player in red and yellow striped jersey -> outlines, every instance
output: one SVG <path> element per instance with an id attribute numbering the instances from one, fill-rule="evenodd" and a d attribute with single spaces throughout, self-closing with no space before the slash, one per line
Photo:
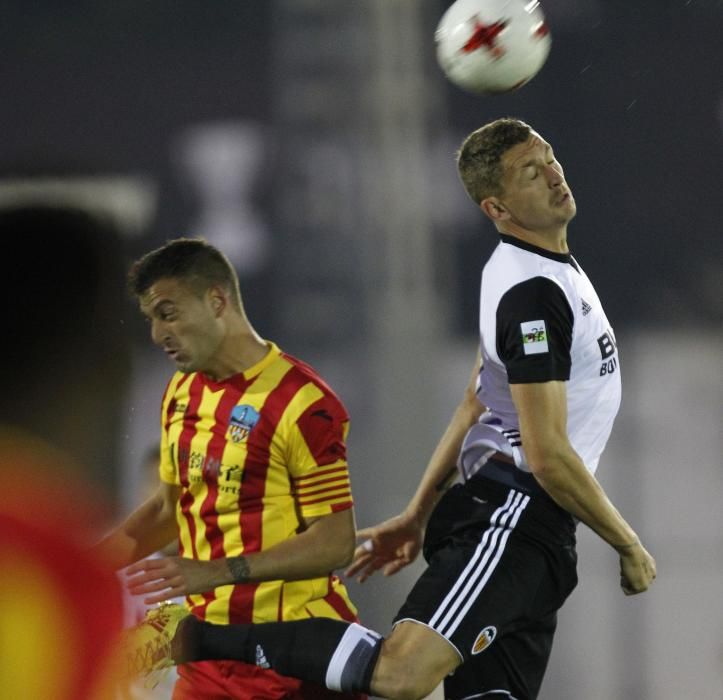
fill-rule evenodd
<path id="1" fill-rule="evenodd" d="M 176 514 L 182 555 L 204 560 L 265 550 L 296 536 L 303 521 L 350 509 L 352 504 L 344 441 L 349 421 L 341 402 L 311 369 L 281 352 L 273 343 L 262 361 L 225 382 L 214 382 L 200 373 L 176 373 L 164 398 L 161 479 L 182 489 Z M 344 587 L 335 577 L 328 575 L 293 581 L 276 580 L 225 587 L 189 597 L 196 615 L 216 623 L 264 621 L 304 618 L 310 615 L 355 617 Z"/>
<path id="2" fill-rule="evenodd" d="M 318 617 L 355 621 L 357 613 L 341 581 L 331 572 L 347 564 L 353 555 L 355 527 L 345 444 L 349 420 L 342 403 L 313 369 L 256 335 L 244 313 L 235 272 L 220 251 L 200 240 L 178 239 L 142 257 L 131 270 L 130 284 L 151 324 L 152 339 L 172 358 L 178 370 L 169 383 L 162 404 L 160 488 L 156 495 L 137 509 L 102 545 L 119 567 L 136 562 L 129 570 L 130 592 L 145 595 L 148 604 L 183 595 L 197 618 L 221 624 L 291 620 Z M 210 661 L 180 667 L 174 698 L 248 697 L 276 699 L 342 697 L 321 687 L 280 676 L 270 670 L 236 662 Z M 178 536 L 181 556 L 156 559 L 143 559 Z"/>

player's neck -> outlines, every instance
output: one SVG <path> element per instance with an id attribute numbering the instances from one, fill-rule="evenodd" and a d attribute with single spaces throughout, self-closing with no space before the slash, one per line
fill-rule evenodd
<path id="1" fill-rule="evenodd" d="M 517 238 L 527 243 L 551 252 L 561 254 L 569 254 L 569 249 L 567 243 L 567 230 L 566 226 L 543 231 L 533 231 L 511 223 L 507 226 L 500 228 L 500 232 Z"/>
<path id="2" fill-rule="evenodd" d="M 262 338 L 258 334 L 248 322 L 244 321 L 243 323 L 235 324 L 226 335 L 213 359 L 212 366 L 203 373 L 215 381 L 221 381 L 237 374 L 244 372 L 259 363 L 269 353 L 269 344 Z"/>

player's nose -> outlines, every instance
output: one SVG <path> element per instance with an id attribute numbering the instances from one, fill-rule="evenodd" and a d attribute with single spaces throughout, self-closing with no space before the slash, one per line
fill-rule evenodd
<path id="1" fill-rule="evenodd" d="M 559 170 L 550 165 L 546 164 L 545 169 L 545 173 L 548 183 L 550 187 L 558 187 L 564 183 L 564 179 L 562 175 Z"/>
<path id="2" fill-rule="evenodd" d="M 157 319 L 153 319 L 151 323 L 151 339 L 155 345 L 162 346 L 167 338 L 167 334 L 163 328 L 163 324 Z"/>

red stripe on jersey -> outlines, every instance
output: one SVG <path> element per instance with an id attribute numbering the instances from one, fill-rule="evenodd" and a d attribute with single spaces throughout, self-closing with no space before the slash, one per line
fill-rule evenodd
<path id="1" fill-rule="evenodd" d="M 306 382 L 310 381 L 322 389 L 325 394 L 333 395 L 336 399 L 336 395 L 331 388 L 317 373 L 311 366 L 299 359 L 282 351 L 281 356 L 294 365 L 298 371 L 305 375 Z"/>
<path id="2" fill-rule="evenodd" d="M 177 403 L 175 397 L 169 401 L 167 408 L 163 429 L 168 432 L 172 418 L 175 412 L 176 404 Z"/>
<path id="3" fill-rule="evenodd" d="M 330 575 L 328 581 L 328 592 L 324 599 L 337 613 L 342 620 L 349 622 L 358 622 L 358 617 L 349 607 L 343 597 L 336 592 L 332 587 L 332 583 L 334 580 L 338 580 L 336 576 Z"/>
<path id="4" fill-rule="evenodd" d="M 346 466 L 342 467 L 338 467 L 330 469 L 320 469 L 312 474 L 300 477 L 296 477 L 292 479 L 297 486 L 303 488 L 302 482 L 317 479 L 321 476 L 331 475 L 341 473 L 346 474 L 347 470 Z"/>
<path id="5" fill-rule="evenodd" d="M 304 488 L 297 488 L 296 490 L 298 494 L 305 496 L 317 493 L 323 490 L 329 490 L 317 488 L 326 484 L 335 484 L 334 488 L 338 488 L 344 484 L 348 484 L 349 480 L 348 475 L 341 475 L 337 477 L 321 480 L 308 485 Z"/>
<path id="6" fill-rule="evenodd" d="M 304 507 L 321 503 L 329 502 L 335 500 L 339 498 L 344 498 L 351 499 L 351 494 L 348 490 L 340 493 L 334 496 L 330 496 L 314 499 L 299 501 L 299 506 Z M 350 500 L 345 502 L 352 502 Z"/>
<path id="7" fill-rule="evenodd" d="M 176 388 L 176 391 L 182 387 L 189 379 L 189 378 L 194 375 L 190 374 L 184 374 L 179 381 Z"/>
<path id="8" fill-rule="evenodd" d="M 164 431 L 168 431 L 170 423 L 170 419 L 173 414 L 176 404 L 175 397 L 170 400 L 168 405 L 166 408 L 166 413 L 164 417 L 163 412 L 163 406 L 165 405 L 168 395 L 170 387 L 173 381 L 173 376 L 166 385 L 161 403 L 161 423 Z"/>
<path id="9" fill-rule="evenodd" d="M 189 487 L 188 474 L 189 461 L 191 452 L 191 442 L 196 433 L 196 425 L 199 420 L 198 410 L 203 396 L 203 383 L 199 375 L 195 374 L 193 379 L 189 388 L 189 401 L 184 415 L 183 428 L 179 437 L 178 452 L 178 468 L 181 485 L 185 488 Z"/>
<path id="10" fill-rule="evenodd" d="M 321 494 L 334 492 L 338 493 L 342 492 L 350 493 L 350 487 L 348 481 L 346 480 L 341 483 L 323 488 L 317 489 L 310 489 L 298 494 L 301 503 L 307 499 L 317 496 Z"/>
<path id="11" fill-rule="evenodd" d="M 218 527 L 218 514 L 216 510 L 216 504 L 218 496 L 218 484 L 219 470 L 226 444 L 226 432 L 230 414 L 243 392 L 236 388 L 226 390 L 219 401 L 214 415 L 215 423 L 211 428 L 212 436 L 207 446 L 203 470 L 204 482 L 207 488 L 207 494 L 200 508 L 199 515 L 205 527 L 205 537 L 211 548 L 211 560 L 225 556 L 223 531 Z M 216 598 L 215 592 L 211 591 L 203 594 L 204 601 L 203 605 L 195 606 L 194 612 L 199 618 L 204 619 L 208 604 Z M 216 474 L 208 473 L 215 470 Z"/>
<path id="12" fill-rule="evenodd" d="M 283 584 L 280 588 L 279 599 L 277 609 L 277 621 L 283 621 L 283 608 L 284 588 Z"/>
<path id="13" fill-rule="evenodd" d="M 219 471 L 225 447 L 227 443 L 226 432 L 231 412 L 238 401 L 242 392 L 235 388 L 226 390 L 218 403 L 215 413 L 215 424 L 211 427 L 212 437 L 208 443 L 204 465 L 204 481 L 207 487 L 207 495 L 200 508 L 200 517 L 205 525 L 205 536 L 211 547 L 211 559 L 219 558 L 225 556 L 223 540 L 223 533 L 218 526 L 218 514 L 216 510 L 216 504 L 218 496 L 218 485 Z"/>
<path id="14" fill-rule="evenodd" d="M 179 476 L 182 488 L 182 492 L 179 502 L 181 512 L 187 524 L 192 550 L 192 557 L 198 560 L 198 555 L 195 542 L 196 530 L 194 519 L 190 512 L 194 499 L 188 490 L 188 469 L 191 442 L 196 433 L 196 425 L 199 419 L 198 410 L 201 401 L 203 386 L 197 374 L 189 387 L 189 402 L 184 419 L 184 426 L 179 438 L 177 451 Z M 181 556 L 185 553 L 181 544 Z"/>
<path id="15" fill-rule="evenodd" d="M 334 513 L 349 509 L 349 508 L 353 507 L 353 501 L 351 500 L 344 503 L 336 504 L 332 504 L 331 507 L 332 513 Z"/>
<path id="16" fill-rule="evenodd" d="M 174 413 L 177 404 L 175 396 L 169 401 L 166 411 L 165 421 L 163 421 L 164 417 L 162 414 L 161 417 L 164 429 L 168 431 L 171 419 Z M 165 404 L 169 391 L 175 377 L 175 374 L 168 383 L 164 392 L 161 407 Z M 180 387 L 187 381 L 190 375 L 186 374 L 181 379 L 175 387 L 174 392 L 177 392 Z"/>
<path id="17" fill-rule="evenodd" d="M 270 457 L 270 446 L 277 426 L 290 401 L 307 381 L 293 366 L 282 378 L 276 387 L 270 391 L 260 411 L 260 420 L 249 435 L 247 445 L 247 456 L 242 474 L 241 495 L 243 503 L 254 504 L 249 510 L 241 506 L 240 513 L 241 540 L 244 552 L 255 552 L 261 550 L 262 536 L 262 521 L 263 509 L 261 505 L 264 494 Z M 243 584 L 235 587 L 231 595 L 229 610 L 229 620 L 231 624 L 252 622 L 254 592 L 259 584 Z"/>
<path id="18" fill-rule="evenodd" d="M 320 466 L 330 464 L 342 460 L 346 460 L 346 449 L 344 433 L 344 428 L 349 419 L 340 402 L 333 396 L 323 396 L 306 409 L 297 421 L 297 425 L 315 462 Z"/>

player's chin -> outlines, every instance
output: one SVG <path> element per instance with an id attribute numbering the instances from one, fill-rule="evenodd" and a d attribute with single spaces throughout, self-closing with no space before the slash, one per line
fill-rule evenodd
<path id="1" fill-rule="evenodd" d="M 178 370 L 185 373 L 189 373 L 193 372 L 197 370 L 196 363 L 191 359 L 185 356 L 175 358 L 174 362 Z"/>
<path id="2" fill-rule="evenodd" d="M 562 200 L 555 204 L 555 209 L 561 213 L 568 220 L 572 219 L 576 215 L 577 211 L 576 202 L 571 194 L 566 194 Z"/>

